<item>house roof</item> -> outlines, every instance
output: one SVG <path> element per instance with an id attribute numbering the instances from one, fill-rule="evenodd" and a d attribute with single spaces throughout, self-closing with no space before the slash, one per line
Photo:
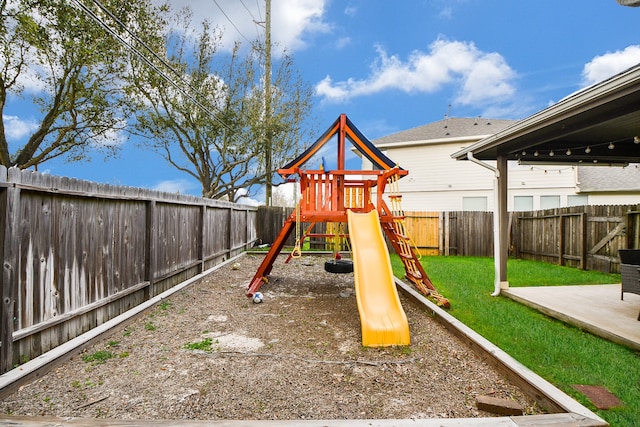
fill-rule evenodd
<path id="1" fill-rule="evenodd" d="M 640 167 L 637 165 L 630 165 L 624 168 L 614 167 L 604 167 L 578 166 L 577 171 L 577 181 L 578 192 L 583 193 L 606 192 L 620 192 L 628 191 L 635 192 L 640 191 Z"/>
<path id="2" fill-rule="evenodd" d="M 504 156 L 509 160 L 517 160 L 523 163 L 570 164 L 588 163 L 607 164 L 640 163 L 640 63 L 604 81 L 575 93 L 547 108 L 510 126 L 503 130 L 453 154 L 453 158 L 459 160 L 467 160 L 470 152 L 478 160 L 495 160 L 500 156 Z"/>
<path id="3" fill-rule="evenodd" d="M 448 117 L 442 120 L 413 128 L 379 138 L 373 141 L 378 146 L 390 146 L 394 144 L 408 142 L 416 142 L 439 141 L 443 142 L 448 139 L 457 139 L 464 138 L 474 141 L 492 135 L 502 130 L 517 121 L 511 120 L 505 120 L 489 119 L 480 117 L 474 118 L 464 118 Z"/>

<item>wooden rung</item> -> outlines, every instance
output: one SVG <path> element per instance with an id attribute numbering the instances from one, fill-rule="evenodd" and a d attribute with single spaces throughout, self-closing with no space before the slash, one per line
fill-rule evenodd
<path id="1" fill-rule="evenodd" d="M 410 271 L 412 272 L 407 272 L 406 275 L 411 277 L 415 279 L 416 280 L 421 280 L 423 279 L 422 275 L 418 272 L 416 272 Z"/>
<path id="2" fill-rule="evenodd" d="M 400 251 L 410 256 L 412 253 L 411 246 L 406 242 L 399 242 Z"/>

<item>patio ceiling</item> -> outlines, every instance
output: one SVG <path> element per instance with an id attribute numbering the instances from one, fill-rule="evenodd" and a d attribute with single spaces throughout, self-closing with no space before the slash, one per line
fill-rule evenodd
<path id="1" fill-rule="evenodd" d="M 452 154 L 453 159 L 467 160 L 467 153 L 472 152 L 474 157 L 481 160 L 495 160 L 500 156 L 526 164 L 539 163 L 552 164 L 556 163 L 569 164 L 599 165 L 640 163 L 640 64 L 602 82 L 570 95 L 552 106 L 518 122 L 511 126 L 464 149 Z"/>

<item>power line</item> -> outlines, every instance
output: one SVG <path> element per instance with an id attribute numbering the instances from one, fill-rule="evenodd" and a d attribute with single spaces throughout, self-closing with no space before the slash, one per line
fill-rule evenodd
<path id="1" fill-rule="evenodd" d="M 245 0 L 240 0 L 240 2 L 252 19 L 253 23 L 254 23 L 254 27 L 256 31 L 256 37 L 258 41 L 260 41 L 261 33 L 259 30 L 261 20 L 257 20 L 251 11 L 247 6 L 244 1 Z M 258 14 L 260 11 L 258 6 L 258 8 Z"/>
<path id="2" fill-rule="evenodd" d="M 254 21 L 256 21 L 256 19 L 253 15 L 253 14 L 249 8 L 248 8 L 244 2 L 244 0 L 240 0 L 240 2 L 245 9 L 249 14 Z"/>
<path id="3" fill-rule="evenodd" d="M 258 12 L 259 17 L 259 21 L 263 21 L 263 19 L 261 15 L 260 3 L 258 2 L 261 0 L 256 0 L 256 4 Z"/>
<path id="4" fill-rule="evenodd" d="M 141 52 L 110 27 L 101 17 L 96 14 L 79 0 L 73 1 L 100 26 L 108 33 L 112 35 L 115 39 L 132 52 L 156 72 L 162 78 L 193 102 L 205 112 L 210 115 L 212 119 L 218 122 L 222 127 L 231 132 L 235 132 L 232 127 L 215 115 L 215 113 L 195 97 L 169 76 Z M 191 89 L 194 93 L 198 94 L 198 90 L 194 88 L 191 84 L 185 81 L 182 75 L 170 64 L 153 50 L 121 21 L 97 0 L 92 1 L 97 6 L 112 19 L 133 38 L 174 74 L 175 74 L 182 85 Z M 271 171 L 266 167 L 265 178 L 270 182 Z M 253 141 L 245 140 L 244 144 L 249 144 Z M 219 113 L 221 110 L 216 109 Z"/>
<path id="5" fill-rule="evenodd" d="M 106 31 L 110 34 L 125 47 L 130 50 L 161 77 L 205 112 L 211 116 L 216 121 L 229 131 L 233 131 L 232 127 L 223 121 L 210 109 L 185 89 L 145 56 L 142 52 L 132 45 L 119 34 L 115 31 L 101 18 L 79 0 L 73 0 L 77 5 Z M 181 84 L 190 88 L 193 92 L 198 93 L 197 89 L 184 80 L 181 74 L 175 68 L 159 55 L 134 33 L 128 29 L 126 25 L 97 0 L 91 0 L 95 4 L 149 52 L 174 74 L 177 76 Z"/>
<path id="6" fill-rule="evenodd" d="M 218 3 L 217 0 L 213 0 L 214 3 L 222 13 L 236 30 L 240 35 L 243 38 L 251 45 L 251 41 L 246 37 L 244 35 L 235 24 L 222 8 Z"/>

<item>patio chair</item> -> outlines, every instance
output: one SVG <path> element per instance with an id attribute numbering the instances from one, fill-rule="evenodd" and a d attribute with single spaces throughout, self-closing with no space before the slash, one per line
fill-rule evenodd
<path id="1" fill-rule="evenodd" d="M 625 250 L 619 250 L 619 254 L 621 262 L 621 282 L 622 286 L 621 295 L 622 300 L 625 292 L 631 292 L 640 295 L 640 250 L 636 249 L 627 249 Z"/>

